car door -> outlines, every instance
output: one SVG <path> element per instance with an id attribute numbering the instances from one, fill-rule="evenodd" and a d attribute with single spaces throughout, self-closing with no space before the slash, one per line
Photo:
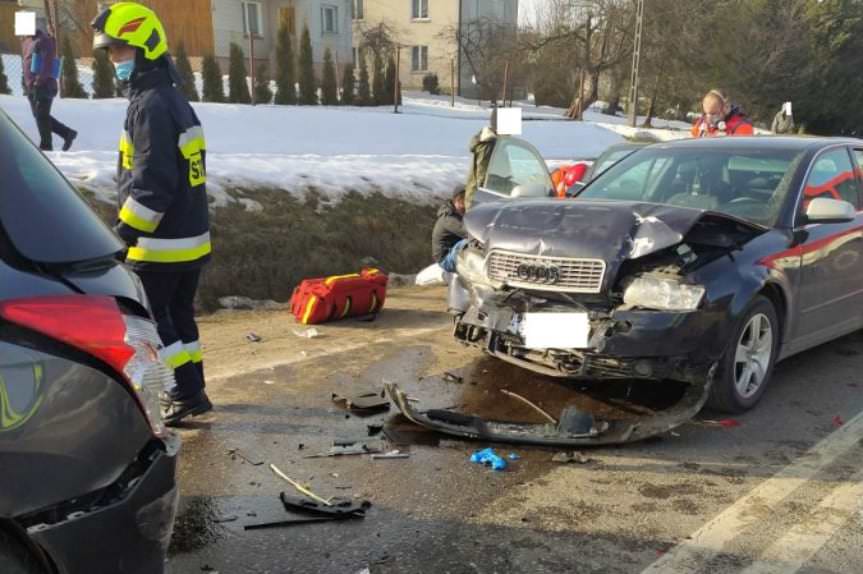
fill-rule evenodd
<path id="1" fill-rule="evenodd" d="M 554 189 L 547 165 L 537 150 L 525 141 L 516 138 L 502 137 L 497 142 L 491 158 L 485 180 L 476 192 L 474 203 L 485 203 L 519 198 L 540 197 L 549 197 Z"/>
<path id="2" fill-rule="evenodd" d="M 801 278 L 798 296 L 799 315 L 795 332 L 795 346 L 808 347 L 821 343 L 856 329 L 860 325 L 863 300 L 863 214 L 861 210 L 861 185 L 856 158 L 852 159 L 851 150 L 843 146 L 823 152 L 814 160 L 803 189 L 798 219 L 802 224 L 804 243 L 799 246 L 801 255 Z M 810 201 L 818 197 L 846 200 L 857 208 L 857 215 L 854 221 L 846 223 L 826 223 L 806 224 L 803 215 Z"/>

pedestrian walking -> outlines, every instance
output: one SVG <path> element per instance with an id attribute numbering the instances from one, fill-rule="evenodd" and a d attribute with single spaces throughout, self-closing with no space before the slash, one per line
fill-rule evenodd
<path id="1" fill-rule="evenodd" d="M 109 6 L 93 21 L 95 49 L 107 49 L 117 77 L 128 94 L 129 102 L 120 148 L 118 171 L 119 215 L 115 230 L 128 246 L 127 262 L 141 277 L 164 347 L 160 355 L 174 370 L 177 386 L 164 394 L 163 403 L 166 424 L 174 426 L 187 417 L 202 414 L 213 408 L 206 393 L 201 347 L 194 315 L 194 302 L 202 268 L 211 257 L 206 180 L 206 147 L 203 129 L 193 109 L 178 87 L 181 82 L 169 54 L 165 31 L 155 12 L 135 2 L 121 2 Z"/>
<path id="2" fill-rule="evenodd" d="M 22 43 L 23 71 L 22 81 L 24 92 L 29 102 L 40 136 L 40 149 L 53 152 L 53 134 L 57 134 L 63 141 L 62 151 L 69 151 L 78 133 L 54 118 L 51 113 L 53 102 L 58 93 L 59 64 L 55 38 L 47 31 L 45 19 L 38 19 L 35 36 L 25 37 Z"/>

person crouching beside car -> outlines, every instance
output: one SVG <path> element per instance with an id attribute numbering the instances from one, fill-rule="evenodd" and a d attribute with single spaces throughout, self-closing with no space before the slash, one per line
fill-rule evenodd
<path id="1" fill-rule="evenodd" d="M 739 106 L 731 104 L 725 96 L 717 90 L 710 90 L 702 100 L 703 113 L 694 123 L 691 132 L 693 138 L 724 136 L 750 136 L 755 134 L 752 124 L 748 119 Z"/>
<path id="2" fill-rule="evenodd" d="M 447 272 L 455 272 L 455 261 L 459 251 L 464 244 L 467 235 L 464 228 L 463 219 L 466 210 L 465 203 L 465 187 L 458 187 L 454 192 L 452 198 L 438 210 L 438 218 L 435 224 L 432 236 L 432 250 L 434 260 Z"/>

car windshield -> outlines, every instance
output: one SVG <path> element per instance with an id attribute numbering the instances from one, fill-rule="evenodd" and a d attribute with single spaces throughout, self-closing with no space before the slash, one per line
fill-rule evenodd
<path id="1" fill-rule="evenodd" d="M 122 250 L 122 244 L 92 211 L 83 199 L 4 113 L 0 110 L 0 173 L 3 181 L 0 187 L 0 227 L 16 251 L 25 258 L 38 263 L 53 264 L 73 263 L 108 257 Z"/>
<path id="2" fill-rule="evenodd" d="M 804 153 L 795 149 L 741 150 L 723 149 L 719 150 L 666 148 L 640 150 L 606 170 L 579 194 L 578 198 L 647 202 L 716 211 L 767 226 L 775 224 L 797 167 Z"/>

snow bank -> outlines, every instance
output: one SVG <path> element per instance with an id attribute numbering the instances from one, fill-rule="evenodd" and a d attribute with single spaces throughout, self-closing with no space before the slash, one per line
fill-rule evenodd
<path id="1" fill-rule="evenodd" d="M 488 111 L 480 108 L 452 112 L 439 105 L 407 100 L 403 113 L 393 114 L 389 108 L 351 108 L 248 106 L 224 104 L 193 104 L 207 133 L 209 188 L 219 205 L 231 200 L 227 189 L 265 187 L 301 193 L 311 186 L 332 197 L 350 190 L 362 192 L 377 191 L 415 201 L 436 201 L 465 179 L 469 165 L 468 141 L 488 122 Z M 54 152 L 50 157 L 70 180 L 91 190 L 104 200 L 113 199 L 117 146 L 127 104 L 123 99 L 103 100 L 55 100 L 54 114 L 80 133 L 71 153 Z M 524 123 L 524 135 L 552 163 L 597 157 L 605 148 L 621 140 L 621 136 L 608 129 L 587 122 L 531 121 Z M 23 97 L 0 96 L 0 106 L 36 141 L 38 134 L 27 103 Z M 433 107 L 441 108 L 434 114 L 427 113 Z"/>

